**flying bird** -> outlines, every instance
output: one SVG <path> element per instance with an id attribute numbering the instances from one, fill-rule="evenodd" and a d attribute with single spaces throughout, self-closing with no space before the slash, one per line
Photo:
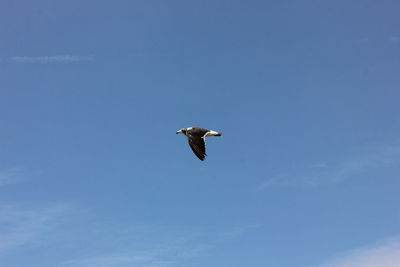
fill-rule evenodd
<path id="1" fill-rule="evenodd" d="M 211 130 L 201 128 L 197 127 L 190 127 L 186 128 L 183 128 L 176 132 L 176 135 L 180 133 L 185 135 L 188 139 L 189 144 L 191 148 L 194 153 L 199 159 L 203 161 L 207 155 L 205 151 L 205 138 L 209 136 L 221 136 L 222 134 L 218 132 Z"/>

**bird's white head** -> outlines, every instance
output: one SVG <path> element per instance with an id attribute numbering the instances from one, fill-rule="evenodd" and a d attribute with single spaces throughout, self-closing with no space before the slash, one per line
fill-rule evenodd
<path id="1" fill-rule="evenodd" d="M 186 135 L 187 129 L 185 128 L 183 128 L 176 132 L 176 134 L 178 134 L 180 133 Z"/>

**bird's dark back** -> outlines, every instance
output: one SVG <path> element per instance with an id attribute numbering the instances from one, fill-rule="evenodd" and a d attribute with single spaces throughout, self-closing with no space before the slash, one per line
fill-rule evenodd
<path id="1" fill-rule="evenodd" d="M 189 130 L 188 133 L 193 136 L 203 137 L 206 133 L 209 130 L 198 127 L 191 127 L 193 128 Z"/>

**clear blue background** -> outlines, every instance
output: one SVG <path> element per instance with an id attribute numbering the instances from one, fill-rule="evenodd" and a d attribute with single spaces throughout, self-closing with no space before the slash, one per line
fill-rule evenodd
<path id="1" fill-rule="evenodd" d="M 219 267 L 308 266 L 323 264 L 341 253 L 399 235 L 400 231 L 400 166 L 400 90 L 400 1 L 224 1 L 220 0 L 200 1 L 16 1 L 2 0 L 0 7 L 0 265 L 5 266 L 144 266 Z M 191 151 L 184 136 L 174 134 L 179 128 L 197 126 L 223 132 L 223 137 L 207 138 L 208 158 L 202 163 Z"/>

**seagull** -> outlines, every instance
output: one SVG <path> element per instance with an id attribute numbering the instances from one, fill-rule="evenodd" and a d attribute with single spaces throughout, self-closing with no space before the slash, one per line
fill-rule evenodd
<path id="1" fill-rule="evenodd" d="M 218 132 L 211 130 L 201 128 L 197 127 L 190 127 L 186 128 L 183 128 L 176 132 L 176 135 L 180 133 L 185 135 L 188 139 L 189 144 L 192 150 L 197 157 L 202 161 L 204 160 L 206 156 L 205 147 L 205 138 L 209 136 L 221 136 L 222 134 Z"/>

